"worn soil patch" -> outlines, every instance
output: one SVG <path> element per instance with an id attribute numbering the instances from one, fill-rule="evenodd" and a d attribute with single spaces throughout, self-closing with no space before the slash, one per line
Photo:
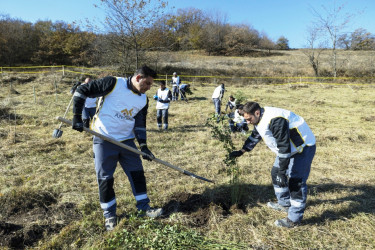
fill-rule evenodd
<path id="1" fill-rule="evenodd" d="M 194 194 L 182 192 L 180 193 L 176 193 L 171 195 L 167 204 L 163 208 L 165 217 L 167 217 L 174 213 L 178 212 L 190 215 L 187 221 L 187 225 L 195 227 L 201 227 L 206 225 L 209 221 L 211 216 L 215 215 L 215 216 L 219 215 L 221 217 L 225 218 L 237 213 L 247 213 L 247 209 L 245 205 L 241 203 L 237 204 L 231 204 L 230 200 L 227 195 L 221 195 L 209 198 L 201 194 Z"/>
<path id="2" fill-rule="evenodd" d="M 40 240 L 59 231 L 73 220 L 79 219 L 81 216 L 73 203 L 58 203 L 58 194 L 45 191 L 19 191 L 0 197 L 0 247 L 5 247 L 19 249 L 23 249 L 34 246 Z"/>

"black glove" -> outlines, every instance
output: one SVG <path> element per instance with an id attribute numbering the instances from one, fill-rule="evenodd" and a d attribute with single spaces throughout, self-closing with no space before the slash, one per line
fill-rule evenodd
<path id="1" fill-rule="evenodd" d="M 142 155 L 142 158 L 147 160 L 149 161 L 153 161 L 151 160 L 155 159 L 155 157 L 152 153 L 148 148 L 147 145 L 143 145 L 145 146 L 141 146 L 141 152 L 145 153 L 146 154 L 148 155 Z"/>
<path id="2" fill-rule="evenodd" d="M 234 158 L 239 157 L 243 155 L 243 152 L 240 150 L 236 151 L 232 151 L 229 155 L 230 158 Z"/>
<path id="3" fill-rule="evenodd" d="M 75 115 L 73 116 L 72 127 L 73 129 L 78 131 L 81 132 L 83 131 L 83 126 L 82 115 Z"/>
<path id="4" fill-rule="evenodd" d="M 281 171 L 279 170 L 276 177 L 276 182 L 279 187 L 287 187 L 287 180 L 286 171 Z"/>

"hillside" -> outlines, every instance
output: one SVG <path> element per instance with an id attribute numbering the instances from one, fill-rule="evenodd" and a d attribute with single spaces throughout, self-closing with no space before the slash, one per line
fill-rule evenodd
<path id="1" fill-rule="evenodd" d="M 128 180 L 119 166 L 115 174 L 115 187 L 118 205 L 118 213 L 123 218 L 114 232 L 106 233 L 99 203 L 93 159 L 91 136 L 62 125 L 63 135 L 58 139 L 52 138 L 52 133 L 60 124 L 54 117 L 63 115 L 71 97 L 69 91 L 76 78 L 77 74 L 27 74 L 3 73 L 0 79 L 0 163 L 0 244 L 1 248 L 80 249 L 254 249 L 286 248 L 293 249 L 333 249 L 344 248 L 375 249 L 375 199 L 373 195 L 375 191 L 374 122 L 375 93 L 371 78 L 364 84 L 354 79 L 338 84 L 322 81 L 318 84 L 301 83 L 297 81 L 281 84 L 247 81 L 241 82 L 227 81 L 225 99 L 231 94 L 257 101 L 263 106 L 274 106 L 289 109 L 305 118 L 317 137 L 317 151 L 308 183 L 309 187 L 308 205 L 302 226 L 288 230 L 274 227 L 273 222 L 285 215 L 268 209 L 266 203 L 274 198 L 270 174 L 275 155 L 262 143 L 238 160 L 239 186 L 230 185 L 231 178 L 223 162 L 226 152 L 221 142 L 214 138 L 205 123 L 214 111 L 211 95 L 219 80 L 208 78 L 201 82 L 183 78 L 192 82 L 192 94 L 187 102 L 172 102 L 170 110 L 170 128 L 168 132 L 157 131 L 155 103 L 152 98 L 157 89 L 156 83 L 148 93 L 150 104 L 147 126 L 149 147 L 155 156 L 172 164 L 216 182 L 212 184 L 191 178 L 165 166 L 151 162 L 143 161 L 151 205 L 163 207 L 166 212 L 163 218 L 154 220 L 137 217 L 135 203 Z M 210 75 L 219 74 L 249 76 L 312 76 L 307 64 L 297 66 L 299 61 L 286 58 L 303 58 L 301 53 L 292 54 L 267 58 L 240 58 L 206 57 L 193 54 L 165 57 L 158 67 L 175 71 L 180 69 L 181 74 Z M 347 70 L 373 72 L 373 59 L 369 54 L 348 54 Z M 232 134 L 232 140 L 236 148 L 240 148 L 246 138 L 243 134 Z M 239 198 L 235 203 L 231 197 L 234 187 L 239 191 Z M 70 109 L 66 118 L 73 118 Z"/>

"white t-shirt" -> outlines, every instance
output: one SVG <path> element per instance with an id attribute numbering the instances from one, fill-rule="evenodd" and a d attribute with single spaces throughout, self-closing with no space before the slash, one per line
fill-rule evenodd
<path id="1" fill-rule="evenodd" d="M 212 98 L 222 98 L 222 93 L 223 89 L 221 85 L 217 87 L 216 87 L 213 93 Z"/>

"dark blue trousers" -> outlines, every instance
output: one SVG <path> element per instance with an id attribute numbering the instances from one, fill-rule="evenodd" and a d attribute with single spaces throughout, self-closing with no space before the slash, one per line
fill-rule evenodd
<path id="1" fill-rule="evenodd" d="M 93 147 L 95 158 L 95 167 L 99 189 L 99 196 L 101 208 L 105 211 L 103 214 L 105 218 L 116 216 L 116 206 L 117 206 L 114 188 L 113 189 L 114 179 L 113 177 L 118 161 L 127 176 L 131 185 L 132 191 L 137 203 L 136 207 L 139 210 L 148 210 L 150 201 L 147 195 L 146 182 L 142 162 L 138 154 L 134 153 L 102 139 L 94 136 L 93 143 Z M 122 142 L 127 145 L 136 148 L 134 140 L 129 140 Z"/>

